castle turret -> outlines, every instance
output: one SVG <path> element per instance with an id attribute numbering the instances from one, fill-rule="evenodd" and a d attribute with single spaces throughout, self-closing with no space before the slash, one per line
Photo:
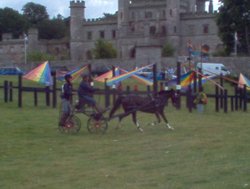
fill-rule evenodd
<path id="1" fill-rule="evenodd" d="M 179 49 L 180 39 L 180 34 L 179 36 L 180 30 L 180 0 L 167 0 L 166 14 L 167 18 L 166 25 L 167 23 L 167 41 L 172 44 L 175 49 Z"/>
<path id="2" fill-rule="evenodd" d="M 196 10 L 196 0 L 189 0 L 188 3 L 189 8 L 189 12 L 195 12 Z"/>
<path id="3" fill-rule="evenodd" d="M 129 18 L 129 5 L 130 1 L 128 0 L 118 0 L 118 29 L 119 29 L 121 33 L 122 32 L 123 32 L 125 36 L 126 34 L 124 30 L 125 27 L 128 26 Z"/>
<path id="4" fill-rule="evenodd" d="M 206 6 L 205 5 L 207 0 L 197 0 L 196 4 L 197 6 L 197 12 L 205 12 L 205 8 Z"/>
<path id="5" fill-rule="evenodd" d="M 209 3 L 209 13 L 213 13 L 214 9 L 213 4 L 213 0 L 210 0 Z"/>
<path id="6" fill-rule="evenodd" d="M 71 1 L 70 4 L 70 34 L 71 38 L 70 45 L 70 55 L 72 60 L 78 60 L 82 58 L 77 56 L 79 56 L 78 50 L 79 52 L 79 46 L 81 45 L 82 33 L 82 27 L 83 19 L 85 19 L 85 14 L 84 16 L 85 10 L 85 3 L 86 2 L 77 0 L 78 1 Z"/>
<path id="7" fill-rule="evenodd" d="M 84 11 L 85 13 L 85 2 L 83 1 L 71 1 L 70 4 L 70 27 L 71 39 L 74 40 L 74 39 L 76 40 L 80 37 L 79 34 L 79 27 L 82 23 L 85 18 Z"/>

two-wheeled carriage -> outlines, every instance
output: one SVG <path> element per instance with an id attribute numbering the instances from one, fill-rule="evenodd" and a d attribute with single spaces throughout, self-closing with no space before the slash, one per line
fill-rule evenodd
<path id="1" fill-rule="evenodd" d="M 105 117 L 104 114 L 106 112 L 98 113 L 93 108 L 86 105 L 85 105 L 80 109 L 72 108 L 72 110 L 70 114 L 66 120 L 64 125 L 63 126 L 59 126 L 59 131 L 63 133 L 75 134 L 79 132 L 81 128 L 81 121 L 77 114 L 84 114 L 86 117 L 87 115 L 87 125 L 86 123 L 87 128 L 90 133 L 105 133 L 108 127 L 108 118 Z M 59 117 L 60 118 L 61 116 L 61 112 Z"/>

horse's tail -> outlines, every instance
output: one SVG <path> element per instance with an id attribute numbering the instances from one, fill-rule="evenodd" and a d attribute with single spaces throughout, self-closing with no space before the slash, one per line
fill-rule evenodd
<path id="1" fill-rule="evenodd" d="M 116 110 L 120 107 L 123 97 L 124 96 L 119 96 L 116 100 L 113 106 L 113 107 L 110 112 L 109 117 L 110 119 L 112 117 Z"/>

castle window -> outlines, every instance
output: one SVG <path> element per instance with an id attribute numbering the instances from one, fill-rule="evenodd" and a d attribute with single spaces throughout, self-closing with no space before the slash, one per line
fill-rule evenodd
<path id="1" fill-rule="evenodd" d="M 174 26 L 174 33 L 177 33 L 177 28 L 178 27 Z"/>
<path id="2" fill-rule="evenodd" d="M 135 27 L 134 22 L 130 22 L 129 25 L 131 33 L 132 32 L 136 31 L 135 30 Z"/>
<path id="3" fill-rule="evenodd" d="M 131 50 L 130 48 L 130 58 L 133 58 L 131 59 L 135 58 L 136 54 L 136 48 L 134 46 Z"/>
<path id="4" fill-rule="evenodd" d="M 152 12 L 148 11 L 146 12 L 145 13 L 145 18 L 148 19 L 152 18 L 153 15 Z"/>
<path id="5" fill-rule="evenodd" d="M 166 18 L 166 11 L 164 10 L 163 9 L 162 14 L 163 19 Z"/>
<path id="6" fill-rule="evenodd" d="M 155 26 L 151 26 L 150 29 L 150 35 L 152 36 L 156 34 L 156 27 Z"/>
<path id="7" fill-rule="evenodd" d="M 173 16 L 173 12 L 171 8 L 169 13 L 171 17 Z"/>
<path id="8" fill-rule="evenodd" d="M 99 33 L 101 39 L 104 39 L 105 38 L 105 34 L 104 30 L 101 30 Z"/>
<path id="9" fill-rule="evenodd" d="M 162 36 L 166 36 L 167 33 L 166 26 L 162 26 L 161 28 L 161 32 Z"/>
<path id="10" fill-rule="evenodd" d="M 209 32 L 209 26 L 210 25 L 207 24 L 203 25 L 203 32 L 204 34 L 208 34 Z"/>
<path id="11" fill-rule="evenodd" d="M 134 20 L 135 18 L 135 13 L 133 11 L 131 14 L 131 19 Z"/>
<path id="12" fill-rule="evenodd" d="M 92 33 L 93 32 L 89 31 L 87 33 L 87 38 L 88 40 L 92 40 Z"/>
<path id="13" fill-rule="evenodd" d="M 116 37 L 116 30 L 112 30 L 112 38 L 115 39 Z"/>

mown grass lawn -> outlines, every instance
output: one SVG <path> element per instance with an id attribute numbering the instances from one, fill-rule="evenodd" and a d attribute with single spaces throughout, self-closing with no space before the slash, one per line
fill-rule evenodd
<path id="1" fill-rule="evenodd" d="M 33 106 L 32 94 L 24 94 L 24 104 L 22 109 L 17 108 L 17 99 L 15 95 L 13 103 L 3 103 L 2 89 L 0 92 L 0 189 L 109 189 L 114 188 L 123 189 L 227 189 L 250 188 L 250 129 L 249 125 L 250 121 L 249 112 L 230 112 L 224 115 L 223 111 L 215 113 L 213 100 L 210 100 L 203 115 L 196 112 L 189 113 L 184 106 L 180 112 L 171 106 L 165 108 L 166 114 L 175 131 L 168 130 L 164 125 L 152 126 L 148 123 L 155 120 L 154 115 L 139 113 L 138 118 L 145 132 L 140 133 L 133 124 L 130 117 L 124 119 L 122 128 L 116 130 L 117 119 L 110 121 L 107 133 L 103 135 L 89 134 L 86 128 L 86 117 L 79 115 L 83 126 L 77 135 L 68 135 L 59 133 L 57 129 L 58 109 L 53 109 L 44 105 L 44 96 L 39 94 L 39 104 L 37 108 Z"/>
<path id="2" fill-rule="evenodd" d="M 44 188 L 49 189 L 67 189 L 71 188 L 78 189 L 106 189 L 115 188 L 144 189 L 165 188 L 180 189 L 186 188 L 191 189 L 221 189 L 250 188 L 250 150 L 250 131 L 249 126 L 250 118 L 249 113 L 235 112 L 226 114 L 214 112 L 213 108 L 207 107 L 205 114 L 188 113 L 186 109 L 179 111 L 170 106 L 165 109 L 171 125 L 175 127 L 174 131 L 169 130 L 162 124 L 155 127 L 147 124 L 155 118 L 151 114 L 138 113 L 138 118 L 145 131 L 141 133 L 137 131 L 130 118 L 124 119 L 122 128 L 115 130 L 116 120 L 111 120 L 107 134 L 101 135 L 89 134 L 85 126 L 86 118 L 80 114 L 83 126 L 78 135 L 67 135 L 57 132 L 57 124 L 58 110 L 45 107 L 25 107 L 18 110 L 15 103 L 3 104 L 1 98 L 0 107 L 1 114 L 0 143 L 0 188 L 7 189 L 11 188 L 22 189 Z"/>

